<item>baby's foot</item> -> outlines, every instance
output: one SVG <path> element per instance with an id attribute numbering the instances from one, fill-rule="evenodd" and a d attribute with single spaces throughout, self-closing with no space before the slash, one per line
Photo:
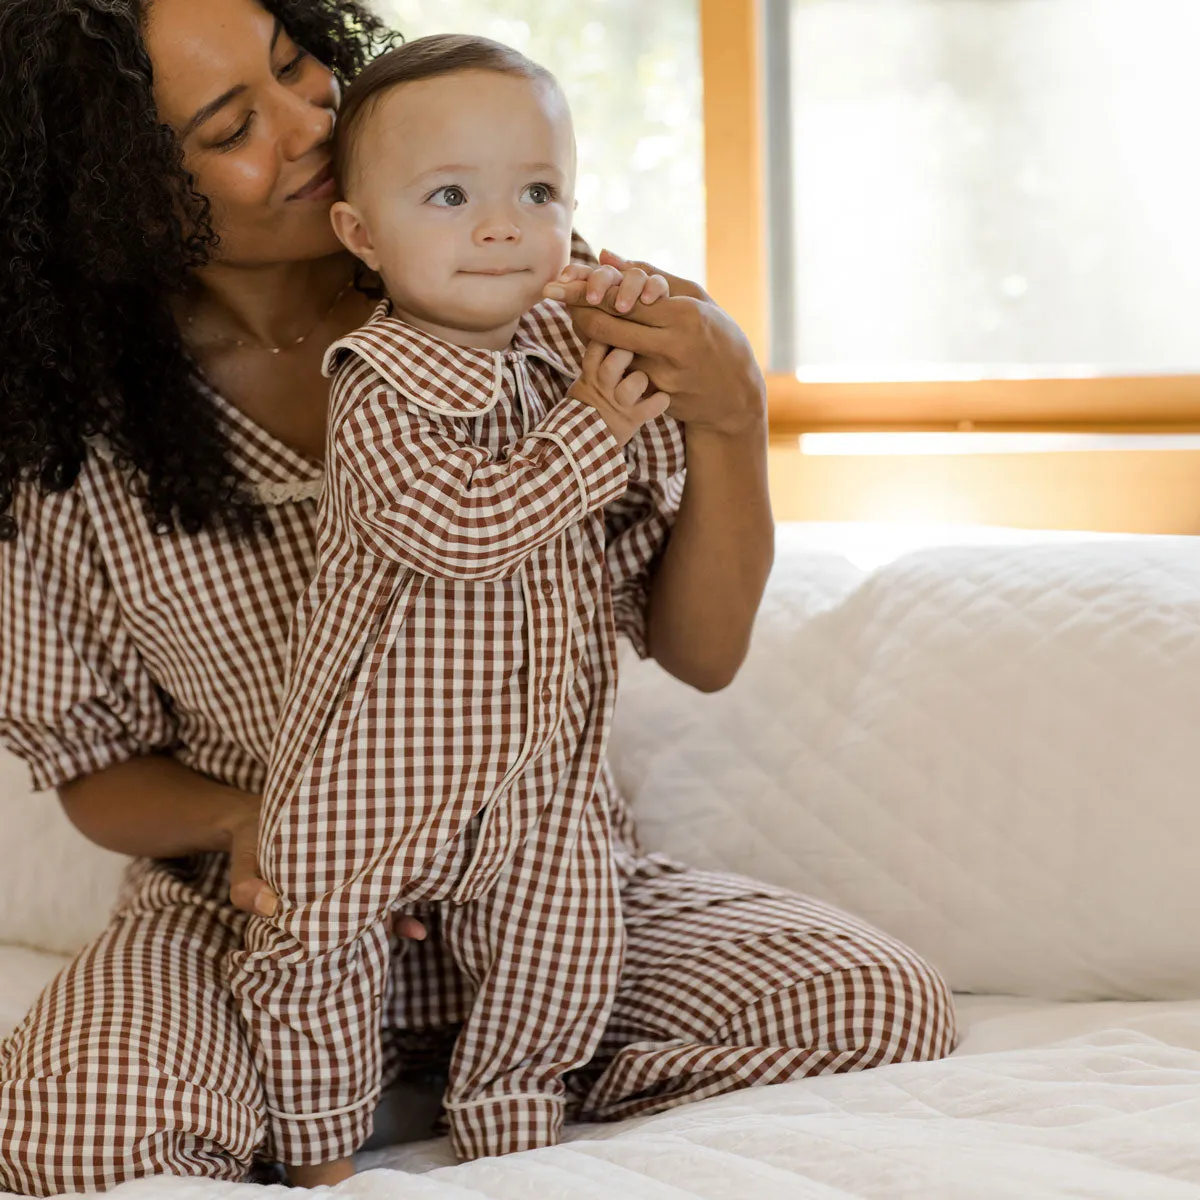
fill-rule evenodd
<path id="1" fill-rule="evenodd" d="M 326 1164 L 307 1166 L 292 1166 L 287 1168 L 288 1178 L 293 1187 L 312 1188 L 322 1186 L 332 1186 L 352 1177 L 355 1171 L 352 1158 L 346 1158 Z"/>

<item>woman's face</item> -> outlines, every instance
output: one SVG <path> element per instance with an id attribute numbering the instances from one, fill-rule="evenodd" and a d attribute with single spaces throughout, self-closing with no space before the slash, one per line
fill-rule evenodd
<path id="1" fill-rule="evenodd" d="M 330 226 L 329 211 L 336 197 L 332 176 L 330 138 L 341 93 L 333 74 L 294 43 L 277 20 L 252 0 L 156 0 L 149 7 L 145 38 L 154 69 L 156 102 L 161 119 L 176 131 L 198 191 L 211 201 L 213 225 L 221 240 L 216 260 L 228 265 L 255 266 L 325 257 L 341 249 Z"/>

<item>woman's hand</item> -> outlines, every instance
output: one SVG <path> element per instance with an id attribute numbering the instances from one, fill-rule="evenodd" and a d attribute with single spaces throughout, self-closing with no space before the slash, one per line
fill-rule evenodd
<path id="1" fill-rule="evenodd" d="M 261 798 L 248 793 L 241 793 L 237 810 L 225 822 L 230 860 L 230 899 L 232 904 L 246 913 L 269 917 L 275 914 L 279 898 L 260 876 L 257 854 L 261 807 Z"/>
<path id="2" fill-rule="evenodd" d="M 278 896 L 261 877 L 258 859 L 258 842 L 262 799 L 249 793 L 238 793 L 235 807 L 223 824 L 227 838 L 227 849 L 230 856 L 230 900 L 235 907 L 249 914 L 270 917 L 277 911 Z M 392 915 L 392 931 L 403 937 L 420 941 L 426 938 L 426 930 L 422 923 L 407 915 Z"/>
<path id="3" fill-rule="evenodd" d="M 629 262 L 603 251 L 600 262 L 625 274 L 632 270 L 665 277 L 670 289 L 669 297 L 648 305 L 637 303 L 626 314 L 617 312 L 618 287 L 612 287 L 598 306 L 588 304 L 589 278 L 547 285 L 546 294 L 568 305 L 577 331 L 583 339 L 630 351 L 635 355 L 630 369 L 644 371 L 656 389 L 671 395 L 670 414 L 692 427 L 733 435 L 762 430 L 766 419 L 765 383 L 749 343 L 732 319 L 697 285 L 644 263 Z"/>

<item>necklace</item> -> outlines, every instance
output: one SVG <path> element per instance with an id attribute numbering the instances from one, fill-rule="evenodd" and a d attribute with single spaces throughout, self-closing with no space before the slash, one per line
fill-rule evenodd
<path id="1" fill-rule="evenodd" d="M 354 285 L 354 280 L 350 280 L 337 294 L 330 305 L 305 334 L 280 346 L 268 346 L 251 339 L 238 338 L 227 335 L 218 335 L 215 341 L 229 343 L 240 348 L 248 347 L 277 355 L 286 350 L 291 350 L 303 343 L 337 307 L 341 300 Z M 195 323 L 190 315 L 185 321 L 189 327 Z"/>

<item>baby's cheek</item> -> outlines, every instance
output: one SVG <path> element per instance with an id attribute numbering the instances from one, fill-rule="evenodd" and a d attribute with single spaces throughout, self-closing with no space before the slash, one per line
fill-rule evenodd
<path id="1" fill-rule="evenodd" d="M 397 270 L 410 277 L 415 286 L 433 286 L 452 274 L 451 266 L 454 259 L 453 244 L 442 229 L 406 229 L 399 232 L 389 253 L 389 257 Z"/>
<path id="2" fill-rule="evenodd" d="M 571 231 L 569 223 L 565 229 L 555 229 L 553 237 L 546 239 L 545 251 L 539 264 L 544 277 L 541 281 L 543 285 L 558 277 L 571 262 Z"/>

